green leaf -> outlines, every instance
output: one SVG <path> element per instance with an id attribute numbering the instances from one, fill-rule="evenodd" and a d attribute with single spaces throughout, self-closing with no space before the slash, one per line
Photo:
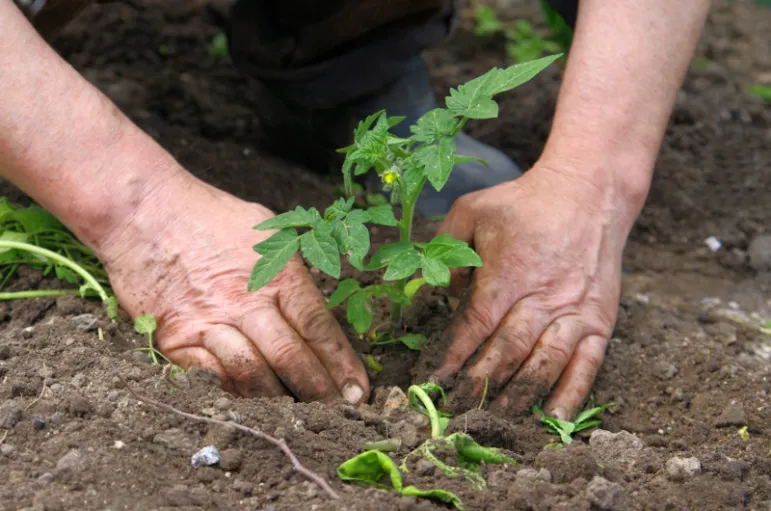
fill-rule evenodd
<path id="1" fill-rule="evenodd" d="M 366 210 L 369 222 L 380 225 L 389 226 L 396 226 L 397 222 L 394 216 L 392 205 L 387 204 L 384 205 L 372 207 Z"/>
<path id="2" fill-rule="evenodd" d="M 426 167 L 421 162 L 416 159 L 410 159 L 406 165 L 406 167 L 402 175 L 402 181 L 405 191 L 405 195 L 408 201 L 412 201 L 417 200 L 418 191 L 420 190 L 425 182 L 427 175 Z"/>
<path id="3" fill-rule="evenodd" d="M 376 270 L 388 266 L 394 258 L 399 254 L 413 249 L 412 243 L 406 242 L 397 242 L 394 243 L 382 245 L 376 253 L 372 257 L 365 269 L 368 271 Z"/>
<path id="4" fill-rule="evenodd" d="M 489 167 L 488 163 L 483 159 L 475 157 L 463 155 L 459 155 L 455 154 L 453 158 L 453 165 L 456 166 L 472 162 L 478 162 L 482 164 L 486 167 Z"/>
<path id="5" fill-rule="evenodd" d="M 139 316 L 135 319 L 134 323 L 135 331 L 140 334 L 145 335 L 149 335 L 156 331 L 157 325 L 156 321 L 153 315 L 145 313 Z"/>
<path id="6" fill-rule="evenodd" d="M 343 219 L 351 211 L 354 201 L 354 197 L 347 198 L 340 198 L 333 202 L 333 204 L 326 209 L 324 215 L 325 220 Z"/>
<path id="7" fill-rule="evenodd" d="M 24 232 L 33 234 L 45 231 L 64 231 L 67 229 L 52 214 L 36 205 L 13 211 L 11 218 L 21 224 Z"/>
<path id="8" fill-rule="evenodd" d="M 453 506 L 459 510 L 464 510 L 461 499 L 453 493 L 446 490 L 439 489 L 425 490 L 420 490 L 414 486 L 411 485 L 404 488 L 401 493 L 405 496 L 412 496 L 432 499 L 433 500 L 437 500 Z"/>
<path id="9" fill-rule="evenodd" d="M 484 447 L 479 444 L 470 436 L 464 433 L 454 433 L 447 438 L 452 438 L 456 450 L 460 456 L 473 463 L 500 464 L 518 464 L 516 460 L 502 454 L 495 448 Z"/>
<path id="10" fill-rule="evenodd" d="M 253 228 L 263 230 L 282 229 L 300 227 L 312 227 L 322 220 L 318 211 L 314 208 L 305 209 L 299 205 L 295 210 L 286 212 L 266 220 Z"/>
<path id="11" fill-rule="evenodd" d="M 440 261 L 450 268 L 465 267 L 482 267 L 482 261 L 478 254 L 464 242 L 453 238 L 448 234 L 443 234 L 436 237 L 425 247 L 424 252 L 426 258 Z"/>
<path id="12" fill-rule="evenodd" d="M 415 273 L 420 265 L 422 258 L 420 254 L 413 247 L 412 249 L 400 253 L 393 257 L 387 269 L 383 278 L 387 281 L 404 279 Z"/>
<path id="13" fill-rule="evenodd" d="M 422 270 L 422 276 L 431 286 L 446 287 L 450 285 L 450 271 L 447 265 L 438 259 L 430 258 L 423 258 L 420 266 Z"/>
<path id="14" fill-rule="evenodd" d="M 428 340 L 424 335 L 420 334 L 410 334 L 397 338 L 400 342 L 410 349 L 417 351 L 420 351 Z"/>
<path id="15" fill-rule="evenodd" d="M 71 284 L 75 285 L 79 283 L 79 279 L 77 275 L 69 268 L 62 266 L 55 266 L 55 274 L 57 278 Z"/>
<path id="16" fill-rule="evenodd" d="M 562 54 L 557 54 L 539 59 L 514 65 L 505 69 L 493 68 L 484 74 L 471 80 L 455 89 L 450 89 L 450 96 L 446 98 L 447 107 L 453 114 L 474 119 L 486 119 L 498 117 L 498 106 L 492 98 L 496 95 L 522 85 L 534 77 L 549 65 L 562 56 Z"/>
<path id="17" fill-rule="evenodd" d="M 27 242 L 29 237 L 28 234 L 11 231 L 4 231 L 0 236 L 0 240 L 6 241 L 17 242 Z M 0 253 L 6 253 L 10 255 L 16 254 L 16 249 L 6 248 L 0 248 Z M 17 258 L 14 255 L 13 258 Z"/>
<path id="18" fill-rule="evenodd" d="M 322 231 L 314 229 L 300 236 L 300 245 L 303 255 L 309 262 L 320 270 L 336 279 L 340 277 L 341 265 L 338 246 L 330 234 L 326 234 Z"/>
<path id="19" fill-rule="evenodd" d="M 614 404 L 612 403 L 607 403 L 607 404 L 589 409 L 583 411 L 576 416 L 574 423 L 579 424 L 585 421 L 594 417 L 608 408 Z"/>
<path id="20" fill-rule="evenodd" d="M 272 280 L 287 264 L 299 249 L 300 246 L 299 237 L 296 231 L 290 228 L 279 231 L 264 241 L 254 246 L 254 250 L 262 256 L 257 262 L 253 268 L 248 285 L 248 291 L 255 291 L 261 288 Z"/>
<path id="21" fill-rule="evenodd" d="M 347 256 L 350 263 L 358 270 L 363 271 L 363 260 L 369 251 L 370 243 L 370 239 L 369 232 L 360 220 L 356 219 L 361 215 L 355 215 L 362 210 L 353 210 L 344 220 L 335 222 L 332 227 L 331 234 L 335 239 L 341 252 Z"/>
<path id="22" fill-rule="evenodd" d="M 438 144 L 425 145 L 417 150 L 415 154 L 416 158 L 425 166 L 428 179 L 432 185 L 437 191 L 441 190 L 448 179 L 453 168 L 454 162 L 453 156 L 456 148 L 454 140 L 447 138 L 442 138 Z"/>
<path id="23" fill-rule="evenodd" d="M 387 490 L 390 487 L 382 482 L 384 478 L 389 478 L 390 486 L 398 490 L 402 490 L 402 480 L 401 475 L 398 469 L 391 459 L 386 455 L 376 450 L 371 450 L 358 455 L 342 463 L 338 468 L 337 472 L 340 479 L 368 486 L 372 486 Z"/>
<path id="24" fill-rule="evenodd" d="M 411 304 L 411 297 L 407 296 L 405 292 L 401 290 L 396 286 L 392 285 L 382 284 L 378 286 L 370 286 L 370 288 L 374 287 L 378 287 L 382 289 L 382 295 L 387 296 L 391 302 L 407 306 Z"/>
<path id="25" fill-rule="evenodd" d="M 354 293 L 361 289 L 358 280 L 348 278 L 339 283 L 337 288 L 334 293 L 329 297 L 328 308 L 336 307 L 344 302 Z"/>
<path id="26" fill-rule="evenodd" d="M 413 134 L 412 138 L 419 142 L 423 142 L 427 144 L 433 144 L 446 135 L 454 130 L 457 122 L 453 113 L 444 108 L 435 108 L 422 116 L 410 129 Z"/>
<path id="27" fill-rule="evenodd" d="M 357 292 L 348 298 L 347 309 L 347 320 L 360 335 L 364 335 L 369 329 L 373 320 L 373 315 L 370 309 L 369 296 L 363 292 Z"/>
<path id="28" fill-rule="evenodd" d="M 0 224 L 4 223 L 11 219 L 12 214 L 16 208 L 14 207 L 6 197 L 0 197 Z"/>
<path id="29" fill-rule="evenodd" d="M 223 58 L 228 56 L 228 42 L 226 34 L 221 32 L 214 36 L 210 43 L 208 51 L 211 57 L 218 57 Z"/>
<path id="30" fill-rule="evenodd" d="M 427 393 L 435 392 L 439 393 L 442 399 L 443 404 L 446 405 L 447 403 L 447 396 L 445 390 L 439 385 L 435 383 L 431 382 L 426 382 L 419 385 L 419 387 Z"/>
<path id="31" fill-rule="evenodd" d="M 579 432 L 588 429 L 594 428 L 602 424 L 602 420 L 594 420 L 575 424 L 574 432 Z"/>

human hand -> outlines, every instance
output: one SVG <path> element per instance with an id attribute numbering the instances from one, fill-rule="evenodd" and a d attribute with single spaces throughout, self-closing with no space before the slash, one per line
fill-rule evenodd
<path id="1" fill-rule="evenodd" d="M 369 395 L 368 379 L 362 364 L 299 259 L 295 259 L 268 285 L 254 293 L 246 291 L 251 268 L 260 256 L 251 247 L 273 234 L 251 229 L 274 214 L 258 204 L 245 202 L 201 182 L 186 173 L 181 174 L 145 199 L 130 223 L 101 247 L 102 257 L 121 306 L 133 317 L 145 313 L 153 314 L 158 321 L 157 347 L 171 361 L 186 368 L 197 366 L 218 372 L 224 388 L 243 396 L 276 396 L 291 393 L 302 401 L 328 400 L 340 395 L 353 404 L 363 402 Z"/>
<path id="2" fill-rule="evenodd" d="M 460 197 L 439 229 L 473 245 L 485 264 L 474 271 L 472 288 L 447 333 L 451 341 L 446 357 L 434 377 L 445 383 L 459 372 L 482 343 L 484 347 L 450 393 L 450 400 L 461 406 L 479 401 L 487 378 L 493 396 L 499 391 L 490 408 L 508 414 L 524 411 L 551 392 L 544 409 L 551 414 L 567 421 L 578 411 L 589 392 L 600 366 L 616 320 L 619 297 L 622 253 L 635 213 L 614 194 L 573 173 L 538 164 L 518 180 Z M 463 276 L 454 274 L 452 287 L 456 292 L 464 287 Z"/>

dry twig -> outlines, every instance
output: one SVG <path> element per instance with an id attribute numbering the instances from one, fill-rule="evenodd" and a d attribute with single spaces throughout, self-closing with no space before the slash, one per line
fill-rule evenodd
<path id="1" fill-rule="evenodd" d="M 5 441 L 7 436 L 8 436 L 9 432 L 9 430 L 6 430 L 2 437 L 1 439 L 0 437 L 0 445 Z"/>
<path id="2" fill-rule="evenodd" d="M 47 378 L 44 378 L 42 388 L 40 394 L 32 401 L 25 407 L 24 412 L 26 412 L 39 401 L 41 400 L 44 395 L 47 388 Z"/>
<path id="3" fill-rule="evenodd" d="M 326 480 L 314 472 L 303 466 L 291 450 L 286 442 L 283 438 L 276 438 L 261 431 L 235 423 L 196 415 L 181 411 L 170 405 L 153 400 L 138 394 L 131 388 L 126 380 L 121 376 L 119 376 L 123 381 L 129 393 L 136 399 L 147 404 L 151 405 L 192 420 L 225 426 L 231 426 L 245 433 L 264 440 L 272 444 L 281 450 L 291 462 L 294 470 L 316 484 L 321 488 L 333 499 L 340 499 L 339 495 L 329 484 Z"/>

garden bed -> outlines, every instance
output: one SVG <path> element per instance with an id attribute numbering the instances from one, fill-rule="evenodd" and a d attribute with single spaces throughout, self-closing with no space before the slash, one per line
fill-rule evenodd
<path id="1" fill-rule="evenodd" d="M 602 415 L 604 431 L 579 435 L 568 448 L 544 449 L 558 439 L 531 415 L 502 419 L 477 410 L 455 416 L 450 429 L 469 432 L 480 444 L 502 448 L 520 464 L 483 467 L 488 489 L 474 492 L 464 481 L 448 480 L 429 468 L 416 466 L 406 482 L 424 489 L 441 486 L 458 494 L 467 509 L 771 509 L 771 336 L 761 331 L 753 313 L 771 318 L 771 255 L 758 242 L 771 233 L 771 109 L 746 91 L 752 83 L 771 80 L 771 50 L 767 34 L 771 12 L 747 1 L 715 2 L 697 54 L 680 95 L 662 148 L 650 197 L 628 245 L 624 263 L 624 286 L 617 328 L 593 391 L 594 402 L 616 404 Z M 308 509 L 319 510 L 442 509 L 447 507 L 429 500 L 343 483 L 336 475 L 339 464 L 363 451 L 363 443 L 399 435 L 406 445 L 424 438 L 424 423 L 400 408 L 401 395 L 391 387 L 424 382 L 425 369 L 440 348 L 434 344 L 423 356 L 410 351 L 375 352 L 385 370 L 373 378 L 374 404 L 358 411 L 347 405 L 297 404 L 291 399 L 237 399 L 219 390 L 213 377 L 195 370 L 172 383 L 143 354 L 132 351 L 145 343 L 126 319 L 111 325 L 97 304 L 65 297 L 0 303 L 0 509 Z M 196 2 L 167 9 L 147 7 L 155 2 L 137 1 L 96 4 L 55 43 L 58 51 L 195 174 L 228 191 L 281 212 L 299 206 L 323 208 L 334 200 L 338 176 L 321 176 L 267 155 L 259 149 L 259 120 L 252 115 L 255 90 L 226 60 L 208 56 L 208 43 L 223 27 L 222 11 Z M 524 166 L 536 160 L 548 132 L 561 70 L 554 65 L 531 82 L 501 97 L 501 119 L 470 125 L 470 133 L 505 150 Z M 507 60 L 500 41 L 475 38 L 470 17 L 455 37 L 427 55 L 438 94 Z M 124 379 L 138 392 L 188 412 L 239 422 L 285 439 L 302 463 L 328 480 L 342 498 L 332 502 L 320 488 L 293 471 L 285 455 L 268 443 L 221 426 L 195 422 L 141 403 L 125 390 Z M 428 335 L 443 328 L 451 314 L 446 297 L 427 292 L 406 321 Z M 189 459 L 199 448 L 214 444 L 223 455 L 219 465 L 194 469 Z M 533 2 L 501 2 L 506 16 L 539 19 Z M 12 282 L 13 290 L 53 285 L 31 270 Z M 383 227 L 373 235 L 373 244 L 395 241 L 395 229 Z M 103 331 L 89 330 L 82 314 L 95 314 Z M 319 284 L 328 296 L 336 283 L 314 272 Z M 713 253 L 703 241 L 714 235 L 723 245 Z M 22 202 L 20 193 L 3 183 L 2 194 Z M 431 235 L 432 224 L 426 221 L 417 230 L 424 238 Z"/>

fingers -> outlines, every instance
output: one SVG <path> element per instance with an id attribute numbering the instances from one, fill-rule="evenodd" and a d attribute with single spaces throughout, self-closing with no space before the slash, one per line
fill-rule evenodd
<path id="1" fill-rule="evenodd" d="M 261 396 L 270 397 L 286 395 L 287 391 L 275 375 L 265 360 L 250 341 L 235 328 L 225 325 L 218 325 L 201 333 L 200 344 L 195 346 L 188 345 L 168 351 L 166 355 L 171 361 L 185 368 L 196 366 L 217 372 L 220 376 L 223 388 L 231 392 L 244 396 Z"/>
<path id="2" fill-rule="evenodd" d="M 489 271 L 480 271 L 477 275 L 468 304 L 460 309 L 448 330 L 446 335 L 452 340 L 442 365 L 433 376 L 440 381 L 444 381 L 454 376 L 482 343 L 493 333 L 508 309 L 510 302 L 508 294 L 511 287 L 508 282 L 503 282 L 499 279 L 489 279 L 484 275 L 494 273 Z"/>
<path id="3" fill-rule="evenodd" d="M 286 321 L 277 308 L 270 306 L 263 306 L 253 310 L 244 317 L 240 329 L 255 345 L 280 381 L 301 401 L 329 401 L 338 395 L 338 390 L 326 370 L 317 357 L 298 334 Z"/>
<path id="4" fill-rule="evenodd" d="M 546 396 L 570 361 L 576 346 L 585 333 L 586 328 L 578 316 L 563 316 L 550 324 L 532 348 L 532 353 L 526 354 L 526 358 L 512 378 L 498 397 L 491 405 L 491 409 L 509 413 L 518 413 L 528 410 L 535 403 Z M 529 343 L 520 341 L 514 349 L 524 350 Z M 503 368 L 507 372 L 501 375 L 507 379 L 512 376 L 508 372 L 515 364 Z M 522 356 L 519 352 L 515 357 Z"/>
<path id="5" fill-rule="evenodd" d="M 335 318 L 328 309 L 322 295 L 309 279 L 304 279 L 293 292 L 279 294 L 279 307 L 283 316 L 304 340 L 323 366 L 344 398 L 353 405 L 357 405 L 367 400 L 370 392 L 369 379 L 361 361 L 349 343 Z"/>
<path id="6" fill-rule="evenodd" d="M 590 335 L 579 342 L 576 347 L 572 358 L 552 392 L 544 407 L 545 412 L 561 420 L 571 420 L 581 407 L 588 396 L 598 372 L 604 359 L 606 349 L 609 341 L 607 337 L 598 335 Z"/>

